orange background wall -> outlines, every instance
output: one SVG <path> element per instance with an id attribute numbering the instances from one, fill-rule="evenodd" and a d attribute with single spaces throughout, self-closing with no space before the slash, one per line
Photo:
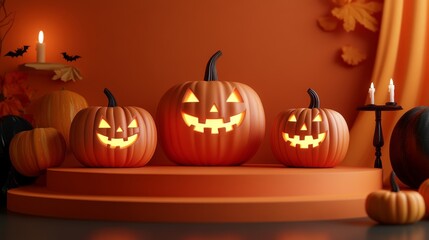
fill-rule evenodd
<path id="1" fill-rule="evenodd" d="M 309 100 L 306 90 L 310 87 L 318 92 L 323 107 L 334 109 L 343 114 L 350 128 L 357 113 L 356 107 L 365 103 L 375 55 L 378 34 L 367 31 L 359 27 L 355 32 L 347 33 L 341 30 L 333 32 L 324 32 L 316 25 L 317 18 L 328 13 L 332 6 L 329 0 L 271 1 L 249 0 L 219 0 L 215 1 L 185 0 L 181 1 L 157 0 L 89 1 L 85 0 L 63 1 L 54 0 L 16 1 L 8 0 L 6 4 L 7 11 L 15 12 L 15 21 L 3 44 L 3 54 L 25 44 L 31 46 L 28 53 L 19 58 L 0 57 L 0 74 L 17 69 L 20 64 L 36 61 L 35 46 L 39 29 L 44 31 L 47 55 L 47 61 L 65 63 L 60 54 L 64 51 L 83 56 L 78 61 L 70 64 L 80 68 L 84 80 L 65 83 L 51 80 L 53 72 L 29 71 L 30 85 L 36 90 L 35 99 L 49 91 L 64 88 L 78 92 L 86 98 L 91 105 L 106 105 L 106 100 L 102 92 L 106 86 L 114 93 L 120 105 L 131 105 L 143 107 L 155 116 L 157 104 L 163 93 L 171 86 L 189 80 L 202 80 L 207 59 L 217 50 L 223 50 L 223 55 L 217 63 L 220 81 L 241 81 L 255 89 L 262 101 L 266 110 L 267 135 L 261 148 L 251 162 L 275 162 L 270 150 L 268 132 L 275 117 L 280 111 L 296 107 L 307 107 Z M 356 67 L 349 67 L 340 60 L 340 46 L 350 44 L 368 51 L 368 60 Z M 168 162 L 159 147 L 151 163 L 160 164 Z"/>

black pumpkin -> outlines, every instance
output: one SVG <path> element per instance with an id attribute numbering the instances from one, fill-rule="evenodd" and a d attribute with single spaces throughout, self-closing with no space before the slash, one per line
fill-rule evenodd
<path id="1" fill-rule="evenodd" d="M 423 181 L 429 178 L 429 106 L 420 106 L 411 109 L 404 114 L 397 122 L 392 133 L 390 144 L 390 159 L 392 167 L 400 180 L 411 188 L 417 189 Z"/>
<path id="2" fill-rule="evenodd" d="M 0 178 L 1 196 L 0 205 L 4 205 L 6 196 L 6 193 L 8 189 L 22 185 L 26 185 L 34 182 L 35 178 L 31 177 L 26 177 L 18 173 L 13 167 L 10 160 L 9 155 L 9 148 L 10 142 L 15 135 L 20 132 L 33 129 L 32 125 L 28 121 L 21 117 L 12 115 L 8 115 L 6 116 L 0 117 Z"/>

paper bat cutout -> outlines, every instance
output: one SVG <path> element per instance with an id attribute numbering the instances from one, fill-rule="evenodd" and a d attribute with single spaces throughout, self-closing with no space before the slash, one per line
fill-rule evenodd
<path id="1" fill-rule="evenodd" d="M 80 58 L 82 57 L 78 55 L 72 55 L 74 56 L 69 55 L 65 52 L 60 53 L 62 54 L 64 59 L 68 62 L 75 61 Z"/>
<path id="2" fill-rule="evenodd" d="M 24 53 L 26 53 L 29 47 L 30 46 L 25 45 L 21 48 L 17 48 L 15 51 L 11 51 L 7 52 L 4 56 L 15 57 L 23 56 Z"/>

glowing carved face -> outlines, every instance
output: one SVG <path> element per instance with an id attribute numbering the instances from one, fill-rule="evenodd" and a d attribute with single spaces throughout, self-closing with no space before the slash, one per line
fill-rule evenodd
<path id="1" fill-rule="evenodd" d="M 318 133 L 316 138 L 313 137 L 313 135 L 306 135 L 294 134 L 294 136 L 290 136 L 289 133 L 282 132 L 282 136 L 285 142 L 290 142 L 290 146 L 294 147 L 298 144 L 301 149 L 308 149 L 310 144 L 314 149 L 314 147 L 318 147 L 320 143 L 321 143 L 325 140 L 327 132 Z M 318 122 L 318 123 L 322 122 L 322 118 L 320 114 L 320 113 L 316 115 L 316 117 L 311 121 L 314 122 Z M 289 117 L 288 122 L 292 122 L 296 123 L 297 121 L 295 114 L 293 114 Z M 308 129 L 305 123 L 304 122 L 300 128 L 300 131 L 307 131 Z"/>
<path id="2" fill-rule="evenodd" d="M 211 134 L 218 134 L 220 129 L 224 128 L 226 132 L 230 132 L 235 128 L 240 126 L 245 116 L 245 110 L 229 117 L 229 121 L 225 121 L 225 118 L 205 118 L 205 122 L 201 122 L 199 117 L 188 114 L 182 111 L 182 117 L 186 125 L 189 127 L 193 126 L 193 130 L 197 132 L 204 133 L 204 129 L 210 129 Z M 191 89 L 188 89 L 183 98 L 183 103 L 199 103 L 200 101 L 192 91 Z M 232 93 L 229 96 L 226 101 L 228 103 L 242 103 L 243 100 L 237 89 L 234 89 Z M 219 113 L 219 108 L 213 103 L 210 108 L 210 113 Z"/>
<path id="3" fill-rule="evenodd" d="M 97 133 L 97 136 L 100 142 L 107 146 L 109 148 L 117 148 L 117 147 L 121 149 L 126 148 L 130 146 L 135 143 L 138 137 L 137 133 L 130 136 L 129 137 L 117 138 L 110 137 Z M 99 124 L 99 128 L 102 129 L 110 129 L 111 127 L 107 121 L 103 119 L 101 119 Z M 131 122 L 128 126 L 128 128 L 138 128 L 138 125 L 136 119 L 135 119 L 131 121 Z M 120 127 L 116 128 L 116 133 L 120 133 L 125 131 Z"/>

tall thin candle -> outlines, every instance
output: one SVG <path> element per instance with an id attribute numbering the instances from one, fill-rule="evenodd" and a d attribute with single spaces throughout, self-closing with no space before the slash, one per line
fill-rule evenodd
<path id="1" fill-rule="evenodd" d="M 36 47 L 37 55 L 37 62 L 40 63 L 45 63 L 45 49 L 46 47 L 44 41 L 44 35 L 43 31 L 40 31 L 38 37 L 38 42 Z"/>
<path id="2" fill-rule="evenodd" d="M 373 83 L 372 81 L 368 92 L 369 93 L 370 103 L 371 104 L 375 104 L 374 96 L 375 92 L 375 88 Z"/>
<path id="3" fill-rule="evenodd" d="M 395 87 L 393 83 L 393 79 L 390 79 L 390 82 L 388 87 L 389 95 L 389 102 L 393 102 L 391 103 L 395 102 L 394 97 L 394 93 Z"/>

